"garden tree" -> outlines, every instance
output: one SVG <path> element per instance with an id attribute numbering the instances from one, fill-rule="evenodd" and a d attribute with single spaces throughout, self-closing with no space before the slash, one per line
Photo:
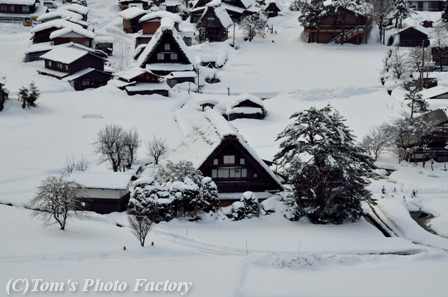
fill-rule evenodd
<path id="1" fill-rule="evenodd" d="M 304 4 L 308 2 L 305 1 L 297 0 L 293 0 L 290 5 L 289 8 L 290 11 L 301 11 Z"/>
<path id="2" fill-rule="evenodd" d="M 432 54 L 434 50 L 434 55 L 433 57 L 436 61 L 440 69 L 441 72 L 443 68 L 443 56 L 447 56 L 448 52 L 448 33 L 446 25 L 444 25 L 438 24 L 434 29 L 433 38 L 431 42 L 431 48 L 432 48 L 431 52 Z"/>
<path id="3" fill-rule="evenodd" d="M 327 12 L 323 4 L 323 0 L 312 0 L 309 2 L 303 2 L 300 8 L 301 14 L 298 19 L 299 23 L 305 28 L 317 28 L 317 42 L 319 42 L 319 33 L 320 25 L 319 23 L 321 19 L 325 17 Z"/>
<path id="4" fill-rule="evenodd" d="M 422 100 L 422 96 L 419 92 L 419 88 L 415 85 L 414 81 L 406 81 L 402 84 L 407 91 L 404 98 L 406 100 L 411 100 L 410 104 L 408 105 L 411 109 L 410 117 L 411 119 L 414 117 L 414 113 L 418 113 L 427 112 L 428 110 L 429 105 L 423 98 Z"/>
<path id="5" fill-rule="evenodd" d="M 253 192 L 248 191 L 243 193 L 243 195 L 240 201 L 234 202 L 231 206 L 229 210 L 226 214 L 227 217 L 234 221 L 238 221 L 247 218 L 249 219 L 254 217 L 258 217 L 260 213 L 260 205 L 257 198 Z"/>
<path id="6" fill-rule="evenodd" d="M 364 137 L 360 145 L 366 150 L 366 152 L 374 158 L 376 162 L 383 152 L 387 149 L 390 144 L 392 140 L 391 135 L 387 133 L 381 126 L 377 126 L 370 129 L 369 133 Z"/>
<path id="7" fill-rule="evenodd" d="M 64 175 L 68 175 L 70 174 L 74 171 L 87 171 L 89 167 L 89 164 L 85 156 L 81 156 L 81 158 L 80 159 L 76 159 L 73 155 L 69 156 L 66 156 L 64 168 L 62 170 L 62 174 Z"/>
<path id="8" fill-rule="evenodd" d="M 128 221 L 130 225 L 132 234 L 134 234 L 139 241 L 142 247 L 144 247 L 146 238 L 150 230 L 152 229 L 153 225 L 153 221 L 149 220 L 151 219 L 146 216 L 142 215 L 129 215 L 128 217 Z"/>
<path id="9" fill-rule="evenodd" d="M 267 17 L 263 11 L 259 12 L 261 13 L 257 13 L 253 14 L 243 17 L 240 23 L 240 29 L 241 29 L 245 32 L 246 36 L 246 40 L 252 41 L 254 37 L 263 37 L 265 36 L 265 32 L 267 21 Z"/>
<path id="10" fill-rule="evenodd" d="M 154 161 L 155 165 L 158 165 L 159 159 L 161 156 L 167 152 L 169 147 L 167 142 L 166 139 L 162 138 L 161 136 L 159 137 L 153 136 L 153 138 L 146 143 L 147 151 L 147 155 L 148 155 L 154 158 Z"/>
<path id="11" fill-rule="evenodd" d="M 127 166 L 129 167 L 136 161 L 137 157 L 137 151 L 140 146 L 141 146 L 141 142 L 137 129 L 134 127 L 128 131 L 124 132 L 123 139 L 125 151 L 125 155 L 124 160 Z"/>
<path id="12" fill-rule="evenodd" d="M 22 106 L 23 110 L 26 107 L 30 108 L 32 107 L 36 107 L 35 101 L 40 97 L 40 93 L 39 89 L 35 86 L 34 82 L 31 82 L 28 88 L 24 87 L 21 87 L 18 94 L 19 98 L 22 102 Z"/>
<path id="13" fill-rule="evenodd" d="M 120 125 L 106 125 L 106 126 L 98 132 L 97 136 L 94 143 L 95 150 L 100 156 L 100 163 L 109 163 L 110 168 L 115 172 L 124 171 L 126 166 L 130 166 L 135 161 L 137 149 L 141 144 L 137 130 L 134 128 L 126 132 Z"/>
<path id="14" fill-rule="evenodd" d="M 344 123 L 345 119 L 329 105 L 321 109 L 312 108 L 301 112 L 294 113 L 291 117 L 295 121 L 289 125 L 278 135 L 277 140 L 281 140 L 280 149 L 274 158 L 285 170 L 292 188 L 297 207 L 295 211 L 297 219 L 305 215 L 314 223 L 331 223 L 339 224 L 345 221 L 357 221 L 362 214 L 361 201 L 375 203 L 366 187 L 369 183 L 367 177 L 374 167 L 373 158 L 368 155 L 362 147 L 356 144 L 352 132 Z"/>
<path id="15" fill-rule="evenodd" d="M 188 178 L 192 180 L 197 184 L 201 181 L 203 177 L 201 172 L 193 167 L 193 162 L 184 160 L 177 162 L 179 163 L 174 163 L 169 159 L 164 166 L 158 169 L 156 173 L 155 180 L 161 183 L 173 182 L 178 181 L 184 181 L 185 178 Z"/>
<path id="16" fill-rule="evenodd" d="M 389 59 L 388 57 L 385 61 L 385 72 L 391 72 L 394 78 L 401 79 L 403 75 L 408 73 L 409 71 L 407 56 L 405 52 L 401 51 L 397 48 L 395 48 L 390 54 Z"/>
<path id="17" fill-rule="evenodd" d="M 377 24 L 379 30 L 380 38 L 380 43 L 385 43 L 384 28 L 387 22 L 387 20 L 390 15 L 394 9 L 394 5 L 393 0 L 370 0 L 369 3 L 371 4 L 369 13 L 372 17 L 373 21 Z"/>
<path id="18" fill-rule="evenodd" d="M 394 0 L 394 8 L 392 12 L 392 17 L 396 20 L 395 24 L 395 28 L 402 28 L 402 21 L 405 19 L 409 17 L 413 14 L 415 14 L 415 12 L 410 6 L 410 5 L 409 1 L 405 0 Z"/>
<path id="19" fill-rule="evenodd" d="M 83 187 L 76 182 L 67 180 L 64 176 L 60 175 L 61 176 L 51 176 L 42 181 L 38 189 L 36 196 L 30 201 L 30 205 L 33 209 L 33 216 L 39 217 L 43 222 L 45 226 L 50 225 L 54 220 L 61 226 L 60 230 L 65 230 L 66 223 L 69 213 L 73 213 L 77 217 L 81 217 L 82 214 L 83 204 L 81 200 L 84 195 Z"/>
<path id="20" fill-rule="evenodd" d="M 426 75 L 433 70 L 435 64 L 432 58 L 431 49 L 422 47 L 415 47 L 410 50 L 407 57 L 407 63 L 411 73 L 416 72 L 420 73 L 418 88 L 419 91 L 424 87 L 423 82 L 424 74 L 426 71 Z"/>

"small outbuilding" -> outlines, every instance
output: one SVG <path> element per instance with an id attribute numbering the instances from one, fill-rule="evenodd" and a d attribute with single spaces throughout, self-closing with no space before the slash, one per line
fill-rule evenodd
<path id="1" fill-rule="evenodd" d="M 400 47 L 416 47 L 420 46 L 428 47 L 430 43 L 428 35 L 425 28 L 421 26 L 411 26 L 401 30 L 396 34 L 399 36 L 399 43 Z"/>
<path id="2" fill-rule="evenodd" d="M 113 212 L 117 212 L 126 211 L 130 196 L 129 184 L 130 185 L 132 174 L 120 172 L 99 172 L 75 171 L 69 175 L 69 179 L 81 184 L 84 188 L 85 195 L 84 200 L 87 210 L 94 211 L 101 214 L 107 214 Z"/>
<path id="3" fill-rule="evenodd" d="M 257 119 L 264 119 L 266 115 L 266 110 L 265 110 L 263 101 L 259 98 L 251 94 L 247 93 L 243 93 L 234 100 L 228 107 L 226 111 L 226 115 L 229 121 L 242 118 Z"/>
<path id="4" fill-rule="evenodd" d="M 437 86 L 432 88 L 421 91 L 419 94 L 422 95 L 422 99 L 426 100 L 427 99 L 448 99 L 448 87 L 444 86 Z"/>
<path id="5" fill-rule="evenodd" d="M 268 0 L 267 3 L 267 7 L 266 5 L 265 11 L 268 15 L 269 18 L 278 16 L 278 13 L 283 9 L 280 3 L 276 0 Z"/>

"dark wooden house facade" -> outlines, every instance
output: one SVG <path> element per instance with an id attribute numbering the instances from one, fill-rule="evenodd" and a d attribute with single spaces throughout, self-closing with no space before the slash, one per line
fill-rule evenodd
<path id="1" fill-rule="evenodd" d="M 149 70 L 153 73 L 159 75 L 166 75 L 172 72 L 194 71 L 196 66 L 195 60 L 179 33 L 174 27 L 174 21 L 170 18 L 163 18 L 161 24 L 161 25 L 151 40 L 140 55 L 137 61 L 137 65 L 142 68 Z"/>
<path id="2" fill-rule="evenodd" d="M 135 33 L 142 29 L 142 25 L 139 21 L 141 17 L 145 15 L 147 12 L 139 8 L 135 7 L 131 7 L 119 13 L 119 17 L 123 18 L 123 28 L 124 32 L 129 33 Z"/>
<path id="3" fill-rule="evenodd" d="M 167 11 L 157 11 L 146 14 L 139 19 L 140 26 L 142 29 L 142 33 L 136 37 L 136 47 L 142 44 L 146 44 L 150 41 L 161 25 L 162 18 L 171 18 L 174 22 L 174 29 L 179 30 L 179 25 L 182 20 L 180 16 Z"/>
<path id="4" fill-rule="evenodd" d="M 418 11 L 443 11 L 447 2 L 444 0 L 410 0 L 409 2 L 411 7 Z"/>
<path id="5" fill-rule="evenodd" d="M 269 18 L 278 16 L 279 12 L 282 10 L 282 6 L 276 1 L 275 0 L 271 0 L 271 1 L 267 3 L 267 5 L 265 9 L 265 11 L 268 15 Z"/>
<path id="6" fill-rule="evenodd" d="M 116 80 L 112 83 L 120 89 L 126 91 L 128 95 L 149 95 L 158 94 L 163 96 L 168 97 L 170 88 L 163 79 L 163 78 L 151 72 L 139 67 L 132 67 L 125 70 L 115 74 Z"/>
<path id="7" fill-rule="evenodd" d="M 370 20 L 365 16 L 351 10 L 345 9 L 343 14 L 334 12 L 329 14 L 324 18 L 320 20 L 318 25 L 314 27 L 306 27 L 303 32 L 308 33 L 308 42 L 324 43 L 328 43 L 332 42 L 337 43 L 345 43 L 360 44 L 362 43 L 370 25 Z M 343 19 L 345 14 L 345 20 Z"/>
<path id="8" fill-rule="evenodd" d="M 239 23 L 242 17 L 256 13 L 258 13 L 261 9 L 256 6 L 254 1 L 248 0 L 222 0 L 221 3 L 224 4 L 223 6 L 234 23 Z M 193 8 L 190 12 L 190 23 L 197 23 L 201 17 L 204 11 L 208 4 L 216 6 L 220 3 L 212 3 L 216 1 L 204 0 L 200 0 L 195 3 Z"/>
<path id="9" fill-rule="evenodd" d="M 39 0 L 0 0 L 0 13 L 17 14 L 31 14 L 35 12 L 38 5 Z"/>
<path id="10" fill-rule="evenodd" d="M 428 36 L 425 32 L 416 28 L 411 26 L 402 30 L 401 30 L 397 33 L 399 37 L 399 43 L 400 47 L 416 47 L 420 46 L 428 47 L 430 43 Z"/>
<path id="11" fill-rule="evenodd" d="M 41 56 L 45 63 L 45 67 L 37 70 L 39 74 L 46 75 L 69 81 L 76 90 L 82 90 L 88 88 L 95 88 L 105 85 L 111 78 L 110 74 L 104 73 L 104 59 L 96 55 L 92 52 L 72 47 L 57 47 Z"/>
<path id="12" fill-rule="evenodd" d="M 257 192 L 272 192 L 281 191 L 283 188 L 279 180 L 271 170 L 230 123 L 226 121 L 222 115 L 213 109 L 205 110 L 205 117 L 197 123 L 190 134 L 188 134 L 182 143 L 172 154 L 168 159 L 175 163 L 184 160 L 191 161 L 194 167 L 201 171 L 206 176 L 210 176 L 216 184 L 220 193 L 236 193 L 248 191 Z"/>
<path id="13" fill-rule="evenodd" d="M 197 27 L 199 31 L 199 37 L 201 42 L 207 41 L 212 42 L 218 41 L 218 42 L 226 40 L 228 37 L 228 28 L 233 25 L 233 22 L 226 10 L 220 5 L 218 6 L 206 6 L 206 7 L 200 19 L 198 20 Z"/>
<path id="14" fill-rule="evenodd" d="M 417 140 L 417 138 L 411 136 L 409 140 L 405 138 L 405 148 L 408 148 L 412 152 L 410 156 L 406 157 L 412 162 L 424 162 L 432 159 L 436 162 L 448 162 L 448 110 L 445 106 L 445 108 L 435 110 L 416 118 L 416 121 L 420 121 L 425 125 L 432 128 L 431 132 L 424 136 L 422 140 Z M 418 148 L 414 147 L 418 144 Z"/>

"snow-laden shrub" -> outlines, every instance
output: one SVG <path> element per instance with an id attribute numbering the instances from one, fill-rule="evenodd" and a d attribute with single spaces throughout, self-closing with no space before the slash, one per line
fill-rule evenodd
<path id="1" fill-rule="evenodd" d="M 260 206 L 257 198 L 253 192 L 247 191 L 243 195 L 239 202 L 235 202 L 231 205 L 230 210 L 226 214 L 226 216 L 235 221 L 241 220 L 247 218 L 249 219 L 254 217 L 258 217 L 260 213 Z"/>
<path id="2" fill-rule="evenodd" d="M 216 212 L 219 205 L 218 192 L 217 187 L 210 177 L 203 177 L 200 171 L 195 170 L 190 162 L 183 161 L 176 164 L 169 162 L 157 172 L 155 179 L 146 177 L 139 179 L 134 182 L 134 187 L 129 204 L 128 210 L 129 214 L 148 216 L 152 220 L 157 222 L 162 221 L 168 221 L 174 218 L 179 218 L 183 217 L 192 220 L 199 220 L 202 213 Z"/>

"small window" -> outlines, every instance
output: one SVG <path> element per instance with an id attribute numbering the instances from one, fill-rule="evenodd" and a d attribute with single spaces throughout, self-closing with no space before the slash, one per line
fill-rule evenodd
<path id="1" fill-rule="evenodd" d="M 224 158 L 224 164 L 235 164 L 235 156 L 233 155 L 225 155 Z"/>
<path id="2" fill-rule="evenodd" d="M 157 60 L 164 60 L 164 54 L 162 53 L 158 53 L 157 56 Z"/>
<path id="3" fill-rule="evenodd" d="M 254 172 L 253 177 L 256 178 L 258 177 L 256 172 L 255 174 Z"/>
<path id="4" fill-rule="evenodd" d="M 48 61 L 48 66 L 51 67 L 52 65 L 52 61 Z"/>
<path id="5" fill-rule="evenodd" d="M 245 165 L 245 159 L 244 158 L 240 158 L 240 165 Z"/>
<path id="6" fill-rule="evenodd" d="M 217 178 L 218 176 L 218 170 L 216 169 L 212 169 L 212 178 Z"/>
<path id="7" fill-rule="evenodd" d="M 22 7 L 22 12 L 29 12 L 30 11 L 30 7 L 25 5 L 23 6 Z"/>
<path id="8" fill-rule="evenodd" d="M 170 45 L 171 44 L 167 43 L 165 44 L 164 45 L 164 50 L 169 51 L 170 49 Z"/>
<path id="9" fill-rule="evenodd" d="M 218 165 L 219 164 L 218 159 L 214 159 L 213 161 L 213 165 Z"/>
<path id="10" fill-rule="evenodd" d="M 170 56 L 171 60 L 175 60 L 173 61 L 177 60 L 177 56 L 178 58 L 177 53 L 171 53 Z"/>
<path id="11" fill-rule="evenodd" d="M 82 79 L 82 86 L 89 86 L 90 84 L 90 79 Z"/>
<path id="12" fill-rule="evenodd" d="M 65 70 L 68 71 L 69 69 L 68 65 L 65 65 Z"/>
<path id="13" fill-rule="evenodd" d="M 229 178 L 229 169 L 218 169 L 218 178 Z"/>
<path id="14" fill-rule="evenodd" d="M 241 177 L 246 178 L 247 176 L 247 169 L 243 168 L 241 171 Z"/>

